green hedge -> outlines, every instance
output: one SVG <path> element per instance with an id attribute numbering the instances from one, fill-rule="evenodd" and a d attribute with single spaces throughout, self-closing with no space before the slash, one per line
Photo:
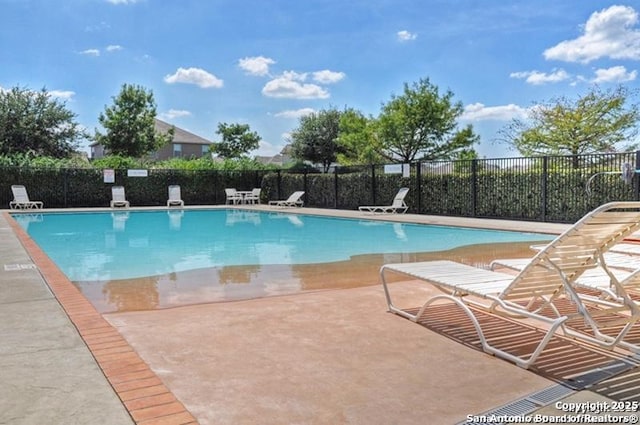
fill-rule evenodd
<path id="1" fill-rule="evenodd" d="M 223 204 L 226 198 L 223 190 L 227 187 L 234 187 L 240 190 L 250 190 L 255 187 L 260 187 L 263 176 L 267 171 L 176 170 L 150 169 L 147 177 L 128 177 L 126 170 L 115 170 L 115 184 L 125 186 L 126 197 L 133 206 L 157 206 L 166 205 L 169 185 L 177 184 L 181 186 L 182 197 L 186 204 L 199 204 L 204 205 Z M 32 200 L 43 200 L 46 208 L 87 207 L 101 207 L 108 206 L 111 199 L 111 187 L 115 185 L 103 182 L 103 170 L 93 169 L 56 169 L 16 167 L 0 168 L 0 202 L 7 207 L 12 198 L 11 185 L 18 184 L 25 185 Z"/>
<path id="2" fill-rule="evenodd" d="M 414 166 L 409 178 L 398 174 L 385 174 L 381 166 L 344 169 L 329 174 L 314 173 L 304 170 L 300 172 L 257 170 L 201 170 L 149 169 L 147 177 L 128 177 L 125 169 L 115 171 L 115 184 L 124 186 L 127 198 L 133 206 L 157 206 L 166 205 L 168 185 L 181 185 L 183 199 L 187 205 L 225 204 L 224 188 L 233 187 L 239 190 L 249 190 L 255 187 L 262 187 L 262 201 L 285 199 L 294 191 L 305 190 L 305 206 L 356 210 L 359 205 L 389 205 L 400 187 L 407 187 L 411 189 L 406 199 L 410 213 L 560 222 L 573 222 L 598 205 L 615 200 L 635 200 L 638 196 L 634 185 L 626 185 L 618 175 L 602 175 L 592 181 L 590 195 L 585 189 L 588 180 L 594 175 L 593 171 L 567 169 L 550 171 L 545 174 L 538 169 L 527 171 L 513 171 L 481 169 L 474 174 L 465 167 L 450 173 L 419 175 Z M 88 168 L 66 169 L 22 167 L 1 167 L 0 172 L 0 201 L 7 207 L 12 197 L 10 187 L 13 183 L 25 185 L 32 200 L 42 200 L 46 208 L 63 207 L 104 207 L 109 205 L 112 184 L 103 183 L 103 170 Z"/>

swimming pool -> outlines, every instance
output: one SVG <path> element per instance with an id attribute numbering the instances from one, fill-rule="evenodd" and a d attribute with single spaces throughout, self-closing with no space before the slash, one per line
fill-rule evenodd
<path id="1" fill-rule="evenodd" d="M 232 266 L 327 263 L 346 260 L 355 255 L 442 251 L 465 245 L 484 243 L 532 241 L 548 238 L 539 234 L 411 224 L 235 210 L 173 211 L 43 214 L 39 220 L 31 221 L 15 217 L 32 237 L 72 281 L 127 279 L 205 268 Z"/>
<path id="2" fill-rule="evenodd" d="M 414 224 L 232 209 L 212 209 L 208 210 L 171 210 L 64 213 L 46 213 L 35 215 L 14 214 L 14 218 L 69 278 L 90 298 L 100 298 L 104 306 L 123 304 L 114 293 L 149 292 L 143 298 L 155 307 L 185 302 L 247 298 L 321 287 L 320 280 L 341 281 L 345 265 L 358 263 L 362 269 L 375 273 L 382 262 L 397 261 L 393 256 L 446 251 L 469 245 L 543 241 L 551 239 L 549 235 Z"/>

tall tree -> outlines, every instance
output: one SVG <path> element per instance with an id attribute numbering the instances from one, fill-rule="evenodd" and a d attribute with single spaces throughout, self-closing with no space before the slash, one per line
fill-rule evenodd
<path id="1" fill-rule="evenodd" d="M 212 151 L 224 158 L 240 158 L 244 156 L 249 152 L 258 148 L 261 137 L 255 132 L 251 132 L 249 124 L 233 124 L 219 123 L 217 133 L 222 136 L 222 141 L 212 144 Z"/>
<path id="2" fill-rule="evenodd" d="M 631 93 L 621 85 L 612 90 L 603 91 L 597 87 L 592 88 L 588 93 L 573 100 L 563 97 L 557 98 L 529 109 L 527 120 L 515 119 L 499 133 L 504 141 L 526 156 L 539 155 L 575 155 L 600 152 L 609 152 L 619 150 L 621 142 L 630 141 L 637 135 L 637 124 L 640 119 L 638 104 L 628 103 Z M 627 146 L 624 150 L 634 148 Z"/>
<path id="3" fill-rule="evenodd" d="M 113 106 L 105 107 L 105 111 L 99 115 L 99 122 L 106 131 L 104 135 L 96 130 L 95 140 L 104 146 L 107 151 L 112 154 L 130 157 L 141 157 L 171 142 L 173 138 L 173 129 L 164 134 L 155 130 L 156 104 L 152 92 L 140 86 L 124 84 L 119 94 L 113 98 Z"/>
<path id="4" fill-rule="evenodd" d="M 376 133 L 376 127 L 377 123 L 374 118 L 364 116 L 360 111 L 350 108 L 344 110 L 341 114 L 339 126 L 339 135 L 337 141 L 340 151 L 337 155 L 337 159 L 339 163 L 347 165 L 354 164 L 372 164 L 382 162 L 381 149 L 380 143 Z"/>
<path id="5" fill-rule="evenodd" d="M 9 90 L 0 90 L 0 154 L 7 155 L 18 153 L 28 153 L 40 156 L 48 156 L 58 158 L 65 158 L 70 156 L 86 136 L 79 124 L 75 122 L 76 115 L 66 108 L 66 104 L 51 97 L 44 87 L 41 91 L 34 91 L 19 87 L 15 87 Z"/>
<path id="6" fill-rule="evenodd" d="M 453 93 L 449 90 L 441 95 L 437 86 L 433 85 L 428 79 L 422 79 L 410 86 L 405 83 L 403 95 L 397 96 L 393 95 L 390 101 L 383 105 L 381 113 L 378 118 L 378 135 L 383 149 L 382 154 L 388 159 L 396 161 L 408 162 L 418 159 L 425 159 L 430 160 L 455 158 L 458 152 L 469 148 L 479 140 L 470 125 L 462 130 L 457 129 L 457 120 L 463 112 L 463 105 L 459 102 L 453 102 Z"/>
<path id="7" fill-rule="evenodd" d="M 292 153 L 293 157 L 301 160 L 306 160 L 317 164 L 321 164 L 324 172 L 328 171 L 331 164 L 335 162 L 341 149 L 337 143 L 339 132 L 341 112 L 336 109 L 332 109 L 323 110 L 306 115 L 300 118 L 299 125 L 291 134 Z"/>

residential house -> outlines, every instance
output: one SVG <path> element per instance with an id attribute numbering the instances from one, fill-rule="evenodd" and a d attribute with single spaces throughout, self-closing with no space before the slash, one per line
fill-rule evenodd
<path id="1" fill-rule="evenodd" d="M 174 131 L 173 141 L 150 154 L 149 157 L 158 160 L 163 160 L 176 157 L 191 158 L 197 158 L 210 155 L 209 147 L 211 146 L 212 142 L 204 138 L 160 120 L 156 118 L 155 123 L 155 128 L 157 132 L 166 133 L 173 127 Z M 91 150 L 91 159 L 96 159 L 104 157 L 106 155 L 104 147 L 96 141 L 89 145 Z"/>
<path id="2" fill-rule="evenodd" d="M 266 165 L 274 165 L 280 167 L 282 167 L 294 161 L 291 155 L 291 147 L 288 143 L 280 152 L 280 153 L 270 157 L 268 156 L 256 156 L 255 159 L 259 162 Z"/>

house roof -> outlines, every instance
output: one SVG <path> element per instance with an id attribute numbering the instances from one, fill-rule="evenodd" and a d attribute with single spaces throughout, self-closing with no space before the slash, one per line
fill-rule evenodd
<path id="1" fill-rule="evenodd" d="M 174 137 L 172 143 L 202 145 L 210 145 L 212 142 L 204 138 L 194 134 L 190 132 L 165 122 L 156 118 L 155 121 L 155 130 L 159 132 L 164 134 L 168 132 L 170 128 L 174 127 Z M 88 146 L 95 146 L 99 145 L 99 142 L 95 141 Z"/>
<path id="2" fill-rule="evenodd" d="M 292 161 L 292 159 L 289 155 L 283 154 L 277 154 L 271 157 L 267 156 L 255 156 L 255 160 L 263 164 L 268 165 L 276 165 L 281 166 Z"/>
<path id="3" fill-rule="evenodd" d="M 170 128 L 174 127 L 174 134 L 173 143 L 187 144 L 208 145 L 212 143 L 211 141 L 180 128 L 165 122 L 156 118 L 155 121 L 155 127 L 156 131 L 163 133 L 167 133 Z"/>

